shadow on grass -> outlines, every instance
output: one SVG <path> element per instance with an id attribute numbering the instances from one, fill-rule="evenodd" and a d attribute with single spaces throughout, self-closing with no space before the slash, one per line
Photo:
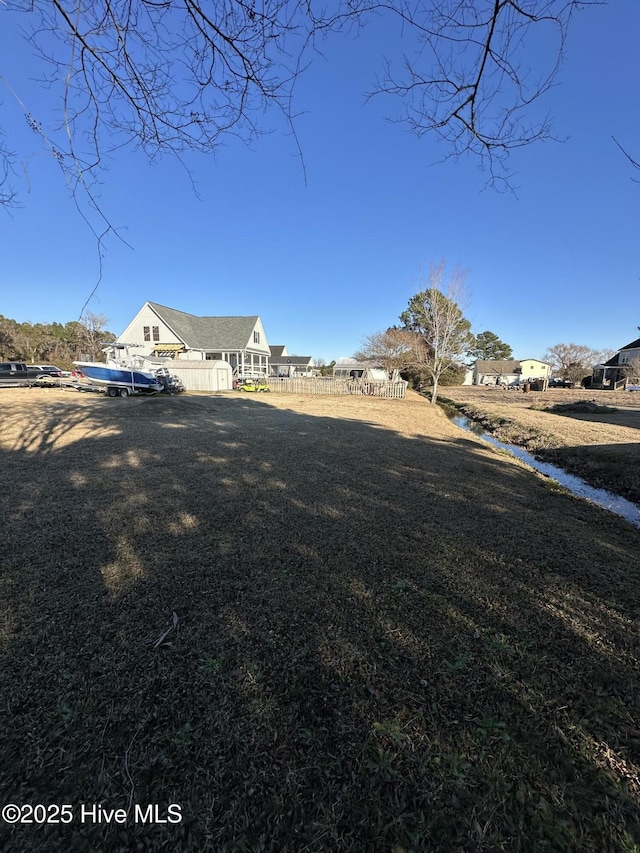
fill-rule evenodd
<path id="1" fill-rule="evenodd" d="M 350 851 L 632 851 L 639 847 L 638 768 L 640 753 L 638 605 L 640 601 L 639 532 L 601 511 L 551 490 L 527 471 L 469 439 L 408 438 L 370 423 L 279 411 L 254 398 L 160 398 L 68 405 L 34 414 L 14 445 L 0 453 L 4 531 L 0 596 L 2 650 L 0 795 L 5 802 L 74 804 L 72 825 L 0 827 L 0 849 L 28 851 Z M 182 823 L 150 826 L 135 823 L 134 804 L 182 805 Z M 131 809 L 127 826 L 98 825 L 80 820 L 81 803 Z M 181 622 L 158 650 L 152 646 L 174 611 Z"/>
<path id="2" fill-rule="evenodd" d="M 552 406 L 543 410 L 547 413 L 569 418 L 578 421 L 594 423 L 601 423 L 611 426 L 616 426 L 634 429 L 640 429 L 640 410 L 634 409 L 622 409 L 618 408 L 613 404 L 610 412 L 576 412 L 568 410 L 554 410 Z M 607 404 L 598 399 L 597 405 L 602 406 L 606 406 Z"/>
<path id="3" fill-rule="evenodd" d="M 624 497 L 640 506 L 640 466 L 636 463 L 640 458 L 640 442 L 634 443 L 591 444 L 538 449 L 535 455 L 542 460 L 549 462 L 583 478 L 588 483 L 598 488 L 603 488 Z"/>

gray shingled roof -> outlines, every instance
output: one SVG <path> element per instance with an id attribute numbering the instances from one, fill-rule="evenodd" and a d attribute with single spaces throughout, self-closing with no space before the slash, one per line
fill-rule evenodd
<path id="1" fill-rule="evenodd" d="M 270 353 L 272 358 L 280 358 L 283 354 L 283 352 L 287 345 L 278 345 L 276 346 L 270 346 Z"/>
<path id="2" fill-rule="evenodd" d="M 296 366 L 309 366 L 313 358 L 310 356 L 282 356 L 275 358 L 272 356 L 269 361 L 270 366 L 283 365 L 290 364 Z"/>
<path id="3" fill-rule="evenodd" d="M 253 343 L 251 336 L 259 316 L 199 317 L 154 303 L 149 302 L 150 306 L 187 346 L 194 349 L 209 349 L 214 348 L 218 351 L 242 350 Z"/>
<path id="4" fill-rule="evenodd" d="M 520 371 L 520 361 L 516 360 L 476 360 L 476 368 L 478 373 L 509 374 L 514 374 Z"/>

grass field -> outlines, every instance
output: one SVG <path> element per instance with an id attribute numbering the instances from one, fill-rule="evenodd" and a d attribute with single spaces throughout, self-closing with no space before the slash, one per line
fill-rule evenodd
<path id="1" fill-rule="evenodd" d="M 141 851 L 424 853 L 640 851 L 640 532 L 617 517 L 559 491 L 524 467 L 456 428 L 417 394 L 400 400 L 282 396 L 196 396 L 112 399 L 51 390 L 0 390 L 0 516 L 3 526 L 0 584 L 0 801 L 72 805 L 70 825 L 0 825 L 0 850 L 24 853 L 107 853 Z M 135 806 L 180 804 L 182 822 L 150 825 L 135 822 Z M 125 825 L 81 823 L 81 803 L 130 811 Z"/>
<path id="2" fill-rule="evenodd" d="M 532 392 L 528 394 L 483 387 L 454 387 L 442 389 L 444 397 L 452 400 L 471 416 L 479 420 L 499 438 L 524 446 L 541 459 L 558 465 L 582 477 L 594 486 L 611 489 L 640 505 L 640 392 L 555 389 L 544 393 Z M 585 400 L 593 401 L 601 411 L 593 413 L 548 411 L 552 406 Z"/>

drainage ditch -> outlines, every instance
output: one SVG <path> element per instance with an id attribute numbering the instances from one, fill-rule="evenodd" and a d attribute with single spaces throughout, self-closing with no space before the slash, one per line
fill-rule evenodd
<path id="1" fill-rule="evenodd" d="M 640 530 L 640 507 L 620 496 L 603 489 L 593 487 L 580 478 L 555 465 L 538 460 L 531 454 L 516 445 L 503 442 L 486 432 L 483 426 L 462 414 L 452 406 L 439 404 L 446 415 L 456 426 L 477 436 L 494 447 L 505 450 L 544 476 L 553 479 L 572 493 L 624 518 Z"/>

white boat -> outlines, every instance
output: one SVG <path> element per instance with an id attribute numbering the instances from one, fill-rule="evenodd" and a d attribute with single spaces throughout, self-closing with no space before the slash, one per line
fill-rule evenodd
<path id="1" fill-rule="evenodd" d="M 165 375 L 168 376 L 166 369 L 154 370 L 145 369 L 143 357 L 129 354 L 130 344 L 111 344 L 102 350 L 105 354 L 106 359 L 104 363 L 94 362 L 74 361 L 73 363 L 90 383 L 97 386 L 105 387 L 109 396 L 126 396 L 130 394 L 159 392 L 164 390 L 166 386 Z"/>

